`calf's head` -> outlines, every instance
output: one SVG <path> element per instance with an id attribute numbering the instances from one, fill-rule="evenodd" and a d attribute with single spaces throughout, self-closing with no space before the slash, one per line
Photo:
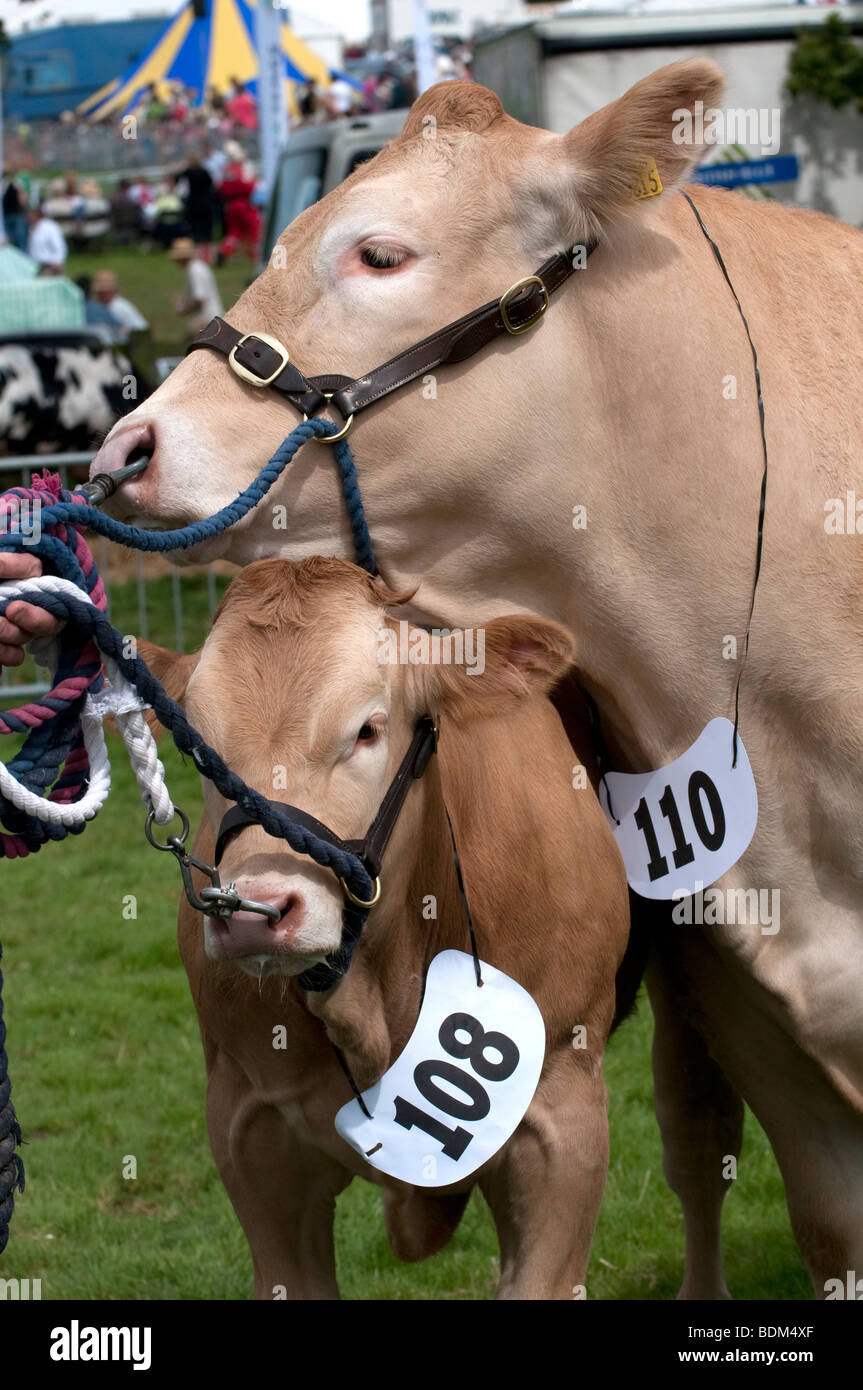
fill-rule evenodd
<path id="1" fill-rule="evenodd" d="M 422 715 L 429 713 L 446 725 L 502 713 L 515 700 L 547 691 L 573 661 L 571 638 L 559 625 L 527 616 L 496 619 L 466 642 L 434 643 L 388 615 L 388 606 L 399 598 L 352 564 L 316 558 L 298 564 L 264 560 L 245 569 L 228 590 L 203 649 L 190 658 L 141 642 L 140 653 L 201 733 L 235 773 L 269 799 L 302 808 L 347 840 L 365 836 Z M 220 868 L 223 882 L 234 881 L 241 896 L 274 906 L 280 915 L 275 923 L 254 912 L 205 919 L 205 948 L 211 959 L 232 960 L 251 976 L 300 974 L 340 946 L 344 898 L 336 876 L 256 826 L 247 826 L 229 839 Z M 367 931 L 398 913 L 417 854 L 429 798 L 441 795 L 433 758 L 428 772 L 412 786 L 385 857 L 382 902 L 372 912 Z M 205 810 L 214 834 L 229 804 L 204 780 Z M 470 664 L 444 664 L 461 648 L 470 654 Z"/>

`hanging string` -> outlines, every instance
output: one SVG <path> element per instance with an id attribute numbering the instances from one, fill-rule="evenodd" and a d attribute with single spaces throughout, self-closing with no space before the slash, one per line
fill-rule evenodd
<path id="1" fill-rule="evenodd" d="M 456 844 L 452 823 L 447 809 L 444 806 L 452 847 L 459 891 L 468 926 L 475 970 L 477 986 L 482 988 L 481 964 L 478 952 L 474 926 L 464 883 L 461 865 Z"/>
<path id="2" fill-rule="evenodd" d="M 369 1119 L 373 1119 L 373 1116 L 366 1106 L 363 1096 L 356 1083 L 352 1075 L 345 1058 L 342 1052 L 335 1043 L 331 1043 L 332 1047 L 337 1059 L 364 1114 Z"/>
<path id="3" fill-rule="evenodd" d="M 757 587 L 761 571 L 768 468 L 768 460 L 765 427 L 765 416 L 757 354 L 745 315 L 718 247 L 711 237 L 694 202 L 688 194 L 684 193 L 684 197 L 691 207 L 701 229 L 709 243 L 720 268 L 733 296 L 747 335 L 752 355 L 755 379 L 764 464 L 761 483 L 754 578 L 744 641 L 743 657 L 739 666 L 735 688 L 732 768 L 737 766 L 740 687 L 749 651 L 750 632 Z"/>

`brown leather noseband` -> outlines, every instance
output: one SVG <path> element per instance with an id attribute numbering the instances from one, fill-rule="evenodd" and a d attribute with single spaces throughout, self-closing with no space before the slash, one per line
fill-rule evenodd
<path id="1" fill-rule="evenodd" d="M 499 335 L 519 335 L 535 325 L 548 307 L 550 297 L 574 272 L 579 251 L 586 261 L 597 245 L 595 240 L 553 255 L 535 273 L 516 282 L 498 299 L 492 300 L 396 355 L 366 375 L 354 379 L 338 373 L 307 378 L 291 361 L 287 349 L 276 339 L 265 333 L 242 334 L 218 316 L 194 337 L 187 352 L 206 347 L 226 356 L 233 372 L 249 385 L 276 390 L 307 418 L 313 415 L 330 400 L 346 423 L 338 435 L 326 436 L 326 443 L 345 436 L 355 414 L 395 390 L 446 363 L 459 363 L 477 352 Z"/>

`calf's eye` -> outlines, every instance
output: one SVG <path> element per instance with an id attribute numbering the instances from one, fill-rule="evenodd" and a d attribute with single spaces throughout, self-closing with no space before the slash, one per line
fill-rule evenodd
<path id="1" fill-rule="evenodd" d="M 369 723 L 365 723 L 360 729 L 357 735 L 357 741 L 373 741 L 379 737 L 381 730 L 380 726 Z"/>

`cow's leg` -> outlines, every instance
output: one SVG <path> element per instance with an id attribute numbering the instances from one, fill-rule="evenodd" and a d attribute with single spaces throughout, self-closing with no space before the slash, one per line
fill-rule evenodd
<path id="1" fill-rule="evenodd" d="M 784 1182 L 792 1227 L 818 1296 L 825 1297 L 825 1283 L 832 1279 L 845 1280 L 849 1271 L 863 1272 L 863 1118 L 833 1083 L 826 1070 L 804 1052 L 770 1013 L 771 1001 L 741 962 L 726 952 L 721 953 L 693 935 L 687 938 L 687 971 L 699 1010 L 699 1023 L 721 1065 L 762 1124 L 776 1156 Z"/>
<path id="2" fill-rule="evenodd" d="M 682 1205 L 685 1229 L 685 1262 L 679 1299 L 730 1299 L 722 1268 L 720 1234 L 721 1206 L 730 1184 L 728 1158 L 739 1155 L 743 1128 L 743 1103 L 696 1031 L 683 1018 L 683 1003 L 668 981 L 666 974 L 653 964 L 646 976 L 655 1023 L 653 1046 L 654 1102 L 663 1142 L 663 1165 L 666 1178 Z"/>
<path id="3" fill-rule="evenodd" d="M 389 1243 L 396 1257 L 407 1262 L 419 1262 L 443 1249 L 450 1240 L 462 1217 L 470 1192 L 438 1194 L 418 1189 L 400 1189 L 386 1188 L 384 1192 L 384 1210 Z"/>
<path id="4" fill-rule="evenodd" d="M 495 1218 L 500 1244 L 501 1270 L 497 1299 L 572 1299 L 585 1284 L 590 1249 L 608 1166 L 607 1094 L 601 1070 L 574 1053 L 550 1075 L 546 1074 L 523 1121 L 499 1156 L 481 1173 L 479 1184 Z"/>
<path id="5" fill-rule="evenodd" d="M 335 1274 L 333 1227 L 336 1196 L 351 1180 L 349 1171 L 293 1133 L 279 1109 L 254 1091 L 248 1078 L 238 1065 L 222 1051 L 211 1052 L 204 1042 L 208 1058 L 207 1122 L 212 1150 L 225 1187 L 249 1242 L 254 1268 L 254 1295 L 256 1299 L 335 1299 L 339 1297 Z"/>

